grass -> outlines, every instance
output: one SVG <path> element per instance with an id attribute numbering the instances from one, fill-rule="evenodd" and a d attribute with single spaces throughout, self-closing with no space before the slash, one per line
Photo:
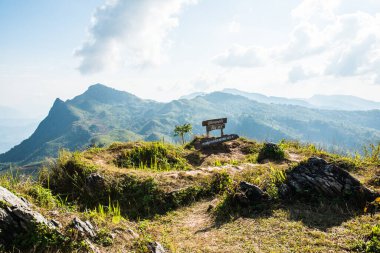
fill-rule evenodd
<path id="1" fill-rule="evenodd" d="M 176 146 L 159 142 L 141 142 L 139 143 L 135 143 L 132 147 L 130 146 L 119 147 L 120 153 L 115 162 L 116 165 L 123 168 L 132 168 L 145 169 L 147 168 L 161 171 L 162 170 L 185 170 L 191 167 L 183 156 L 184 152 L 181 147 Z M 114 149 L 115 147 L 111 145 L 110 149 Z"/>
<path id="2" fill-rule="evenodd" d="M 118 143 L 102 148 L 95 147 L 83 152 L 73 152 L 61 151 L 58 160 L 45 166 L 38 179 L 22 177 L 16 171 L 0 177 L 0 184 L 35 204 L 37 210 L 47 217 L 59 220 L 63 226 L 63 239 L 43 230 L 34 230 L 39 236 L 27 238 L 26 243 L 56 250 L 58 243 L 70 251 L 86 251 L 86 243 L 68 228 L 73 217 L 89 220 L 100 230 L 93 243 L 104 252 L 147 252 L 147 243 L 158 240 L 169 252 L 378 252 L 380 215 L 366 215 L 346 207 L 337 201 L 317 199 L 307 202 L 303 201 L 283 202 L 278 198 L 278 187 L 286 178 L 286 171 L 295 165 L 291 157 L 295 155 L 301 160 L 316 155 L 345 168 L 362 182 L 376 190 L 380 189 L 377 178 L 380 174 L 377 145 L 367 146 L 368 153 L 353 155 L 331 154 L 311 144 L 283 141 L 278 144 L 278 149 L 270 151 L 261 162 L 257 163 L 260 152 L 265 153 L 265 144 L 241 139 L 230 145 L 226 144 L 219 150 L 200 151 L 167 144 L 142 142 Z M 271 197 L 269 204 L 240 207 L 233 202 L 240 181 L 250 182 L 265 190 Z M 95 173 L 103 178 L 93 185 L 88 182 L 87 177 Z M 213 165 L 212 170 L 197 169 L 195 164 L 208 164 Z M 216 168 L 226 164 L 239 165 L 238 169 Z M 129 228 L 140 234 L 138 238 L 130 235 Z M 55 216 L 49 216 L 56 211 Z"/>

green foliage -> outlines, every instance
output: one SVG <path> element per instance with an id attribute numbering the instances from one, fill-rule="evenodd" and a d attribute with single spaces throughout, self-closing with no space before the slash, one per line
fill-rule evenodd
<path id="1" fill-rule="evenodd" d="M 189 168 L 189 165 L 186 160 L 182 156 L 183 150 L 180 148 L 169 144 L 165 144 L 158 142 L 143 142 L 135 145 L 134 147 L 128 149 L 124 149 L 115 162 L 119 167 L 130 168 L 134 168 L 145 169 L 147 168 L 157 170 L 184 170 Z"/>
<path id="2" fill-rule="evenodd" d="M 97 243 L 105 247 L 111 246 L 113 243 L 113 239 L 109 230 L 104 228 L 100 229 L 99 230 L 97 233 L 97 237 L 95 239 L 96 243 Z"/>
<path id="3" fill-rule="evenodd" d="M 64 150 L 60 150 L 58 158 L 56 162 L 51 164 L 49 169 L 41 171 L 39 178 L 41 182 L 45 187 L 49 187 L 55 194 L 63 194 L 66 201 L 68 196 L 71 201 L 75 199 L 86 191 L 85 186 L 86 183 L 85 180 L 90 174 L 97 171 L 96 167 L 89 162 L 85 160 L 82 154 L 78 152 L 72 153 Z"/>
<path id="4" fill-rule="evenodd" d="M 41 224 L 35 224 L 30 228 L 28 229 L 28 233 L 19 235 L 11 241 L 6 241 L 3 245 L 5 250 L 9 252 L 80 252 L 89 250 L 87 243 L 83 241 L 76 238 L 71 238 L 62 234 L 56 230 L 50 228 L 45 225 Z"/>
<path id="5" fill-rule="evenodd" d="M 211 192 L 211 193 L 216 194 L 220 194 L 225 192 L 231 186 L 233 181 L 229 174 L 228 174 L 226 170 L 225 170 L 218 172 L 214 173 L 211 183 L 211 188 L 210 186 Z"/>
<path id="6" fill-rule="evenodd" d="M 375 225 L 372 229 L 371 233 L 364 242 L 360 243 L 358 246 L 356 246 L 354 250 L 367 253 L 376 253 L 380 252 L 380 225 Z"/>
<path id="7" fill-rule="evenodd" d="M 268 183 L 265 187 L 266 192 L 274 199 L 279 199 L 278 188 L 286 179 L 286 175 L 283 170 L 276 169 L 271 166 L 270 168 L 270 172 L 269 179 L 270 179 Z"/>
<path id="8" fill-rule="evenodd" d="M 49 189 L 47 189 L 42 186 L 38 184 L 35 184 L 31 186 L 27 193 L 28 195 L 32 197 L 34 202 L 41 207 L 48 208 L 52 208 L 56 206 L 57 205 L 57 201 Z"/>
<path id="9" fill-rule="evenodd" d="M 174 136 L 180 136 L 182 141 L 182 144 L 185 144 L 184 135 L 187 133 L 191 133 L 192 129 L 192 125 L 190 123 L 186 123 L 183 125 L 176 125 L 174 129 Z"/>
<path id="10" fill-rule="evenodd" d="M 363 150 L 364 154 L 364 160 L 368 162 L 376 164 L 380 164 L 380 141 L 377 145 L 373 144 L 369 144 L 368 146 L 364 146 Z"/>
<path id="11" fill-rule="evenodd" d="M 266 159 L 277 161 L 280 161 L 284 159 L 285 157 L 285 153 L 283 149 L 278 145 L 270 143 L 264 143 L 263 147 L 260 150 L 257 159 L 258 162 L 261 162 Z"/>

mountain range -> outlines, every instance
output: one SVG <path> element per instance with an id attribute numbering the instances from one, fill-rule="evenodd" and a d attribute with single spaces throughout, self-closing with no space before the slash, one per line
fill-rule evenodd
<path id="1" fill-rule="evenodd" d="M 380 110 L 380 102 L 376 102 L 353 96 L 347 95 L 315 95 L 309 98 L 288 98 L 271 96 L 267 96 L 262 94 L 245 92 L 240 90 L 228 88 L 221 91 L 222 92 L 242 96 L 261 103 L 270 104 L 278 104 L 297 105 L 317 109 L 336 110 L 355 111 L 376 110 Z M 207 94 L 203 92 L 196 92 L 180 97 L 183 99 L 192 99 L 198 96 L 203 96 Z"/>
<path id="2" fill-rule="evenodd" d="M 190 122 L 193 126 L 193 134 L 205 134 L 205 129 L 200 125 L 203 120 L 222 117 L 228 117 L 225 133 L 235 133 L 246 137 L 269 141 L 278 141 L 284 138 L 316 143 L 317 145 L 338 151 L 353 151 L 360 150 L 364 145 L 380 141 L 380 110 L 358 111 L 328 110 L 313 108 L 304 101 L 261 96 L 251 93 L 239 93 L 235 90 L 229 90 L 180 99 L 165 103 L 142 99 L 130 93 L 116 90 L 100 84 L 89 86 L 87 91 L 72 99 L 65 101 L 56 99 L 48 115 L 38 126 L 36 130 L 30 137 L 0 156 L 0 163 L 13 163 L 26 164 L 44 159 L 46 157 L 55 157 L 59 149 L 80 150 L 91 145 L 106 145 L 115 141 L 148 140 L 163 140 L 169 142 L 179 141 L 173 137 L 173 130 L 176 125 Z M 317 97 L 315 101 L 325 100 Z M 343 99 L 349 104 L 353 103 L 349 101 Z"/>

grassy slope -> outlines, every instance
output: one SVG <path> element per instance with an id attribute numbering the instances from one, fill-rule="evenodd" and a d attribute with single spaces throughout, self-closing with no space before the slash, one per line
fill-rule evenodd
<path id="1" fill-rule="evenodd" d="M 66 203 L 64 195 L 59 201 L 55 196 L 49 196 L 49 190 L 39 190 L 41 185 L 28 181 L 10 180 L 4 177 L 0 182 L 5 187 L 26 197 L 37 205 L 37 209 L 46 216 L 60 221 L 65 227 L 74 216 L 89 219 L 106 234 L 111 232 L 117 234 L 111 246 L 103 247 L 101 242 L 107 241 L 107 235 L 100 238 L 97 245 L 100 249 L 111 252 L 125 251 L 130 252 L 146 252 L 146 242 L 153 240 L 161 242 L 165 247 L 173 252 L 349 252 L 369 234 L 373 225 L 380 223 L 380 215 L 365 215 L 359 211 L 324 202 L 307 204 L 299 202 L 289 204 L 277 203 L 269 209 L 242 214 L 231 213 L 220 219 L 216 210 L 208 211 L 210 204 L 215 206 L 223 200 L 224 196 L 212 193 L 206 194 L 202 198 L 184 202 L 173 208 L 166 209 L 158 215 L 151 215 L 137 219 L 127 218 L 128 210 L 122 210 L 123 218 L 114 210 L 103 213 L 98 206 L 92 206 L 86 211 L 80 198 L 72 205 Z M 285 149 L 286 159 L 279 162 L 265 161 L 260 164 L 254 162 L 261 147 L 261 144 L 241 139 L 227 144 L 216 150 L 201 153 L 172 146 L 167 147 L 169 153 L 168 157 L 173 155 L 187 159 L 187 169 L 162 170 L 158 167 L 148 168 L 141 166 L 134 168 L 121 168 L 117 166 L 117 159 L 122 154 L 129 153 L 136 147 L 146 147 L 153 144 L 145 143 L 116 144 L 108 148 L 94 148 L 79 154 L 80 163 L 110 179 L 118 179 L 132 175 L 142 181 L 151 177 L 157 184 L 157 188 L 166 193 L 191 187 L 211 180 L 215 172 L 228 172 L 234 181 L 246 180 L 255 183 L 262 187 L 267 187 L 273 170 L 285 170 L 302 160 L 314 155 L 321 156 L 330 161 L 341 164 L 363 183 L 375 190 L 380 190 L 380 184 L 375 180 L 380 173 L 379 154 L 370 153 L 377 156 L 358 157 L 355 159 L 333 155 L 317 149 L 313 145 L 301 146 L 296 143 L 282 143 L 281 146 Z M 136 239 L 127 229 L 131 229 L 140 235 Z M 108 206 L 106 201 L 103 205 Z"/>

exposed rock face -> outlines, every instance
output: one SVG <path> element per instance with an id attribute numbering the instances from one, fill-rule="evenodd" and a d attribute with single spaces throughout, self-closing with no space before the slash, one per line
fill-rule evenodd
<path id="1" fill-rule="evenodd" d="M 30 233 L 30 230 L 34 229 L 36 224 L 42 224 L 47 226 L 53 229 L 55 227 L 49 222 L 39 213 L 31 209 L 31 205 L 24 199 L 18 197 L 6 189 L 0 186 L 0 241 L 4 239 L 4 243 L 10 242 L 15 238 L 21 236 L 25 234 Z"/>
<path id="2" fill-rule="evenodd" d="M 75 217 L 72 222 L 72 224 L 73 228 L 77 230 L 80 234 L 80 235 L 84 237 L 95 238 L 97 234 L 95 229 L 92 224 L 88 221 L 85 222 L 80 219 L 76 217 Z"/>
<path id="3" fill-rule="evenodd" d="M 150 253 L 164 253 L 166 252 L 162 245 L 158 242 L 152 242 L 147 245 L 149 246 L 147 246 Z"/>
<path id="4" fill-rule="evenodd" d="M 280 186 L 279 191 L 281 198 L 290 198 L 295 195 L 302 195 L 306 197 L 315 196 L 321 196 L 329 198 L 341 198 L 352 201 L 356 205 L 363 207 L 367 201 L 369 202 L 375 199 L 379 194 L 372 191 L 364 186 L 355 178 L 343 169 L 333 164 L 329 164 L 323 159 L 316 157 L 311 157 L 306 163 L 302 163 L 287 173 L 287 180 Z"/>
<path id="5" fill-rule="evenodd" d="M 239 183 L 239 192 L 236 196 L 236 198 L 239 202 L 240 204 L 247 205 L 254 203 L 259 203 L 261 202 L 269 199 L 269 195 L 258 187 L 258 186 L 243 181 Z"/>

